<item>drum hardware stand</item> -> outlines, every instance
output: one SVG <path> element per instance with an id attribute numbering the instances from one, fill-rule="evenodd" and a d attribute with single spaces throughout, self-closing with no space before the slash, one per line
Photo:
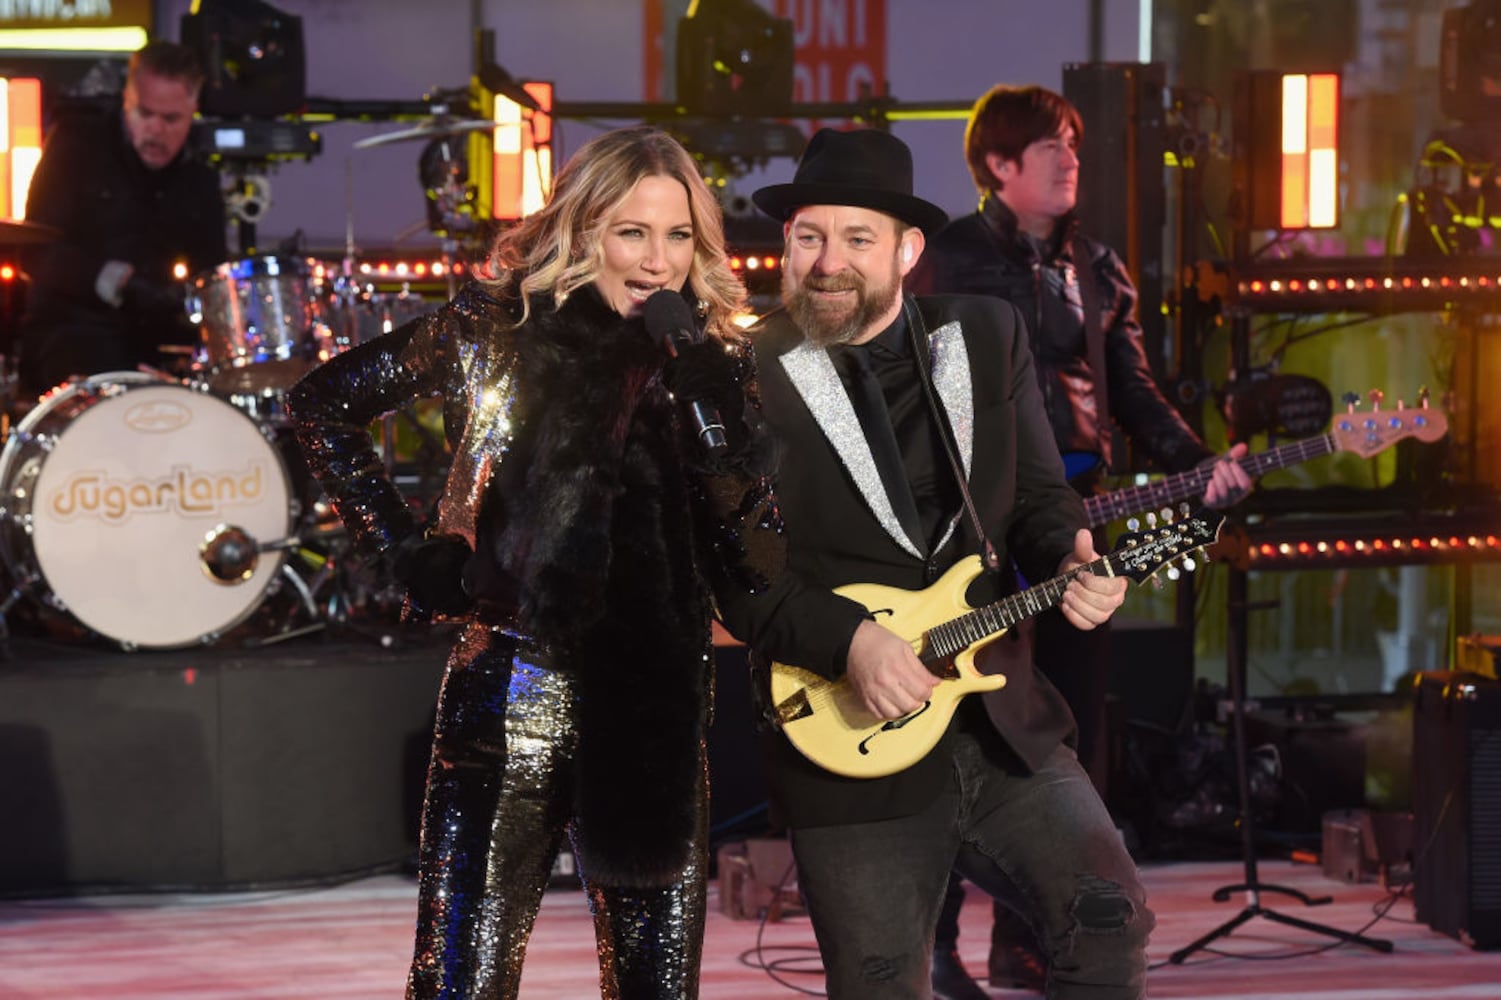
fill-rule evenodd
<path id="1" fill-rule="evenodd" d="M 354 606 L 350 596 L 355 587 L 347 570 L 345 552 L 330 551 L 319 555 L 324 563 L 305 581 L 289 563 L 283 565 L 281 573 L 298 594 L 301 607 L 312 621 L 306 625 L 248 641 L 247 646 L 262 647 L 322 632 L 328 635 L 336 628 L 373 642 L 383 648 L 393 648 L 398 638 L 391 630 L 365 628 L 355 623 L 352 612 Z M 284 548 L 301 551 L 305 548 L 302 538 L 290 538 L 266 544 L 262 549 Z M 318 595 L 327 586 L 329 590 L 327 600 L 321 604 Z"/>
<path id="2" fill-rule="evenodd" d="M 238 251 L 241 256 L 253 256 L 256 252 L 257 235 L 256 225 L 269 209 L 272 201 L 270 181 L 266 175 L 251 173 L 238 163 L 232 173 L 235 185 L 226 198 L 226 205 L 231 215 L 236 221 L 238 237 Z"/>
<path id="3" fill-rule="evenodd" d="M 11 635 L 8 620 L 11 609 L 26 595 L 22 585 L 13 585 L 0 604 L 0 661 L 9 661 L 12 657 L 10 642 Z"/>
<path id="4" fill-rule="evenodd" d="M 311 590 L 289 564 L 283 564 L 278 575 L 278 583 L 285 582 L 289 584 L 299 597 L 302 608 L 312 620 L 311 624 L 296 628 L 286 629 L 266 636 L 245 640 L 244 645 L 250 648 L 260 648 L 318 632 L 325 627 L 325 623 L 318 620 L 318 609 Z"/>
<path id="5" fill-rule="evenodd" d="M 456 277 L 454 273 L 454 264 L 457 258 L 457 252 L 460 245 L 459 240 L 451 236 L 444 236 L 440 243 L 440 255 L 445 268 L 446 288 L 448 297 L 451 301 L 456 295 L 458 290 Z"/>

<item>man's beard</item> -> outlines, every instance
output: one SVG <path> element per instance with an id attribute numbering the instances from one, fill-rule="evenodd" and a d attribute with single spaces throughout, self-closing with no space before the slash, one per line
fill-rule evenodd
<path id="1" fill-rule="evenodd" d="M 870 324 L 879 320 L 891 309 L 901 292 L 899 271 L 894 264 L 889 283 L 871 288 L 855 271 L 847 270 L 831 276 L 806 275 L 800 286 L 794 287 L 794 279 L 784 270 L 783 283 L 783 300 L 789 315 L 810 342 L 817 346 L 828 347 L 850 343 L 862 334 Z M 820 305 L 812 293 L 816 291 L 839 291 L 854 290 L 854 306 L 839 311 Z"/>

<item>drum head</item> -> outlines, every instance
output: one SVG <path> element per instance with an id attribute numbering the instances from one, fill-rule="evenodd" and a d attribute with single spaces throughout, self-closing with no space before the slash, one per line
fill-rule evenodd
<path id="1" fill-rule="evenodd" d="M 32 492 L 30 531 L 36 564 L 55 598 L 84 625 L 123 644 L 148 648 L 173 648 L 210 640 L 242 620 L 257 607 L 284 560 L 282 551 L 256 552 L 256 545 L 283 540 L 290 533 L 291 509 L 287 475 L 279 455 L 254 422 L 228 404 L 205 393 L 170 384 L 146 384 L 108 392 L 70 419 L 44 457 Z M 226 543 L 236 550 L 239 572 L 225 574 L 223 564 Z"/>

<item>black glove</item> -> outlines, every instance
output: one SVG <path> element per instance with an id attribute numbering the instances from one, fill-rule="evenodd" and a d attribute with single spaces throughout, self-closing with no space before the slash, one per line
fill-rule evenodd
<path id="1" fill-rule="evenodd" d="M 467 543 L 453 534 L 431 537 L 413 536 L 400 542 L 392 552 L 391 563 L 393 577 L 406 589 L 409 599 L 420 609 L 430 613 L 451 616 L 465 614 L 474 602 L 464 586 L 463 569 L 473 553 Z"/>
<path id="2" fill-rule="evenodd" d="M 739 377 L 739 363 L 718 340 L 709 337 L 699 342 L 680 346 L 677 354 L 666 362 L 663 369 L 663 382 L 676 399 L 682 402 L 701 402 L 713 405 L 724 425 L 730 452 L 735 452 L 744 442 L 744 396 Z"/>

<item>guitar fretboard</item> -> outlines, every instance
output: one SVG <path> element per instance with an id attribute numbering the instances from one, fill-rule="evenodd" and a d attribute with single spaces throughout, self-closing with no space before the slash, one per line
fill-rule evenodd
<path id="1" fill-rule="evenodd" d="M 1214 472 L 1211 465 L 1168 476 L 1156 481 L 1087 498 L 1083 501 L 1090 525 L 1098 525 L 1202 495 Z M 1330 433 L 1283 445 L 1241 458 L 1238 463 L 1252 478 L 1315 458 L 1330 454 L 1336 449 L 1335 439 Z"/>
<path id="2" fill-rule="evenodd" d="M 1078 575 L 1087 572 L 1096 575 L 1113 575 L 1114 570 L 1109 564 L 1110 556 L 1105 556 L 1071 571 L 936 626 L 925 633 L 926 639 L 923 661 L 932 663 L 955 655 L 972 645 L 1057 605 L 1070 582 Z"/>
<path id="3" fill-rule="evenodd" d="M 1214 541 L 1224 516 L 1216 514 L 1201 514 L 1171 526 L 1154 529 L 1151 534 L 1133 534 L 1122 537 L 1112 552 L 1051 579 L 939 624 L 925 631 L 920 659 L 932 669 L 981 641 L 1056 606 L 1072 580 L 1086 573 L 1098 576 L 1121 576 L 1139 584 L 1176 557 Z"/>

